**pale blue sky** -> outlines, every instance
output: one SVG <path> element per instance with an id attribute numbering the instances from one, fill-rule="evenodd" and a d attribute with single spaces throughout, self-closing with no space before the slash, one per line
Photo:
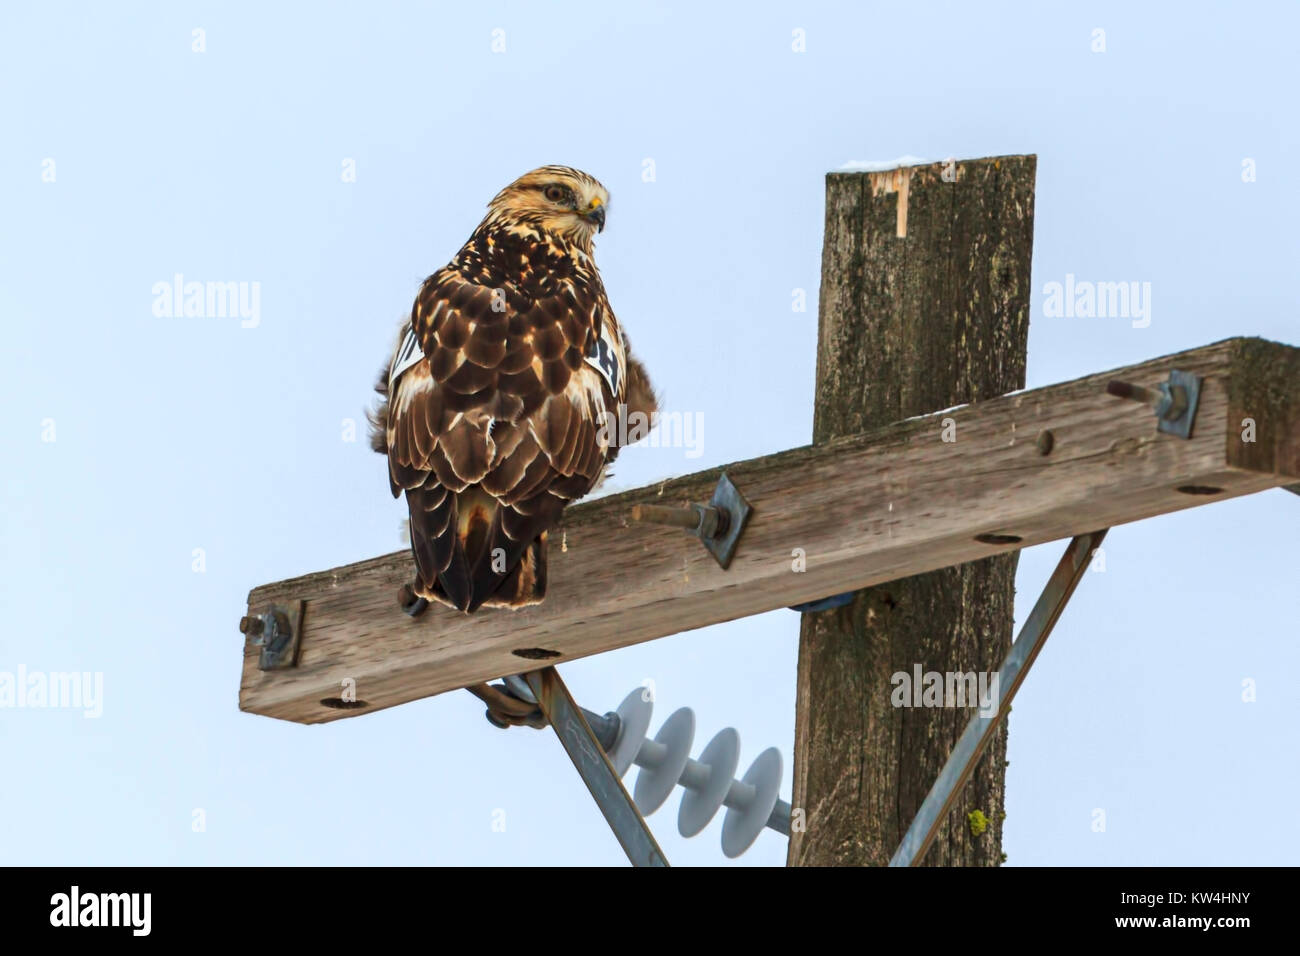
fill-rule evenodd
<path id="1" fill-rule="evenodd" d="M 705 416 L 703 456 L 643 447 L 624 453 L 616 481 L 627 486 L 806 443 L 810 439 L 824 174 L 849 160 L 1035 153 L 1039 156 L 1029 385 L 1041 385 L 1246 333 L 1297 343 L 1297 16 L 1293 4 L 734 4 L 509 3 L 256 4 L 9 4 L 0 40 L 0 282 L 3 480 L 0 670 L 103 672 L 103 716 L 48 709 L 0 709 L 0 863 L 620 864 L 623 856 L 550 733 L 490 728 L 477 701 L 461 692 L 322 727 L 302 727 L 239 713 L 240 616 L 251 586 L 396 550 L 403 507 L 388 496 L 383 460 L 341 432 L 370 402 L 370 386 L 421 279 L 453 255 L 499 187 L 540 163 L 569 163 L 599 176 L 613 196 L 597 254 L 613 303 L 671 408 Z M 1287 864 L 1300 859 L 1295 728 L 1299 716 L 1295 531 L 1300 499 L 1277 491 L 1115 529 L 1107 540 L 1107 572 L 1088 575 L 1018 698 L 1011 719 L 1005 847 L 1011 864 Z M 788 799 L 798 615 L 778 612 L 566 665 L 562 671 L 581 703 L 603 712 L 648 677 L 659 695 L 653 728 L 683 703 L 698 710 L 697 750 L 725 724 L 740 729 L 743 768 L 769 744 L 785 754 Z M 1045 317 L 1042 287 L 1070 273 L 1081 279 L 1151 282 L 1152 323 Z M 191 280 L 260 282 L 260 320 L 155 317 L 151 287 L 179 272 Z M 696 839 L 676 836 L 676 796 L 650 821 L 674 864 L 720 864 L 720 817 Z M 1025 552 L 1018 587 L 1023 616 L 1064 543 Z M 740 863 L 782 864 L 785 839 L 767 832 Z M 808 290 L 809 311 L 791 312 L 792 289 Z M 1257 680 L 1257 702 L 1241 702 L 1244 678 Z M 1092 832 L 1093 808 L 1107 811 L 1107 832 Z M 1257 182 L 1242 182 L 1242 159 L 1256 161 Z M 505 53 L 491 52 L 493 29 L 505 30 Z M 794 29 L 806 31 L 806 53 L 791 51 Z M 192 52 L 193 29 L 205 29 L 206 52 Z M 1096 27 L 1105 29 L 1106 52 L 1090 51 Z"/>

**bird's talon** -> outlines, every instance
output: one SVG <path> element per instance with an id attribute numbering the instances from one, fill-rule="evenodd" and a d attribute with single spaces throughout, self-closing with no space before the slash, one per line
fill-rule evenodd
<path id="1" fill-rule="evenodd" d="M 406 584 L 399 590 L 399 603 L 405 613 L 413 618 L 420 616 L 428 606 L 428 602 L 425 598 L 417 596 L 412 585 Z"/>

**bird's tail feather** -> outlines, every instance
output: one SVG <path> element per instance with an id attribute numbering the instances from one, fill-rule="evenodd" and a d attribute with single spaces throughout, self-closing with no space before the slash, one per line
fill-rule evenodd
<path id="1" fill-rule="evenodd" d="M 417 595 L 471 613 L 482 606 L 515 608 L 540 603 L 545 595 L 547 581 L 545 532 L 512 538 L 504 527 L 512 509 L 473 485 L 456 494 L 442 489 L 414 489 L 408 493 L 411 515 L 411 539 L 418 572 L 415 588 Z M 532 522 L 515 520 L 508 523 L 528 525 Z"/>

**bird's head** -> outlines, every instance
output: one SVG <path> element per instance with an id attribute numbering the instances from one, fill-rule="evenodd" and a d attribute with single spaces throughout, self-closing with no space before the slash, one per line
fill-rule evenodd
<path id="1" fill-rule="evenodd" d="M 530 224 L 574 242 L 589 251 L 593 234 L 604 229 L 609 193 L 598 180 L 583 172 L 569 167 L 552 165 L 538 168 L 524 175 L 498 193 L 489 205 L 488 219 L 503 223 L 517 222 Z"/>

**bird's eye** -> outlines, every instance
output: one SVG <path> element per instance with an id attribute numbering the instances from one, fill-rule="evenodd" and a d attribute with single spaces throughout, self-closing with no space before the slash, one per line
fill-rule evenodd
<path id="1" fill-rule="evenodd" d="M 550 201 L 558 203 L 565 201 L 568 191 L 562 186 L 553 184 L 545 187 L 544 192 L 544 196 Z"/>

